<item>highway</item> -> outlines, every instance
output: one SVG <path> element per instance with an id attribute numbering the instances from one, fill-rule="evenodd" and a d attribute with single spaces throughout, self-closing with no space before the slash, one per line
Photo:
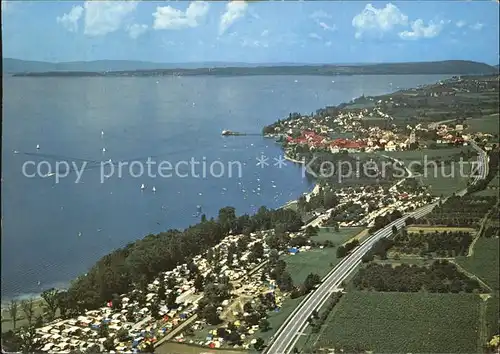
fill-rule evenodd
<path id="1" fill-rule="evenodd" d="M 371 248 L 379 239 L 392 235 L 392 226 L 395 225 L 399 228 L 404 225 L 406 219 L 411 216 L 415 218 L 421 217 L 429 213 L 437 203 L 433 203 L 424 207 L 389 224 L 382 229 L 376 232 L 363 242 L 339 263 L 330 273 L 326 275 L 321 284 L 314 292 L 310 293 L 291 315 L 275 335 L 275 339 L 265 352 L 271 354 L 287 354 L 291 352 L 298 338 L 298 334 L 302 332 L 308 324 L 308 320 L 314 310 L 319 309 L 326 301 L 332 292 L 339 288 L 343 280 L 354 271 L 361 262 L 363 255 L 368 252 Z"/>
<path id="2" fill-rule="evenodd" d="M 263 352 L 267 354 L 289 354 L 293 349 L 301 334 L 308 325 L 308 320 L 315 309 L 319 310 L 329 297 L 332 292 L 337 290 L 341 284 L 356 268 L 361 262 L 363 255 L 367 253 L 376 242 L 382 238 L 391 236 L 393 225 L 399 228 L 405 224 L 405 220 L 409 217 L 419 218 L 424 216 L 431 212 L 438 202 L 435 202 L 419 209 L 389 224 L 366 239 L 348 255 L 323 278 L 322 282 L 318 288 L 309 294 L 304 299 L 278 330 L 269 346 Z M 473 141 L 471 145 L 478 153 L 478 175 L 474 177 L 473 183 L 485 178 L 488 172 L 488 158 L 486 152 L 479 148 Z M 465 195 L 466 189 L 456 193 L 459 195 Z"/>

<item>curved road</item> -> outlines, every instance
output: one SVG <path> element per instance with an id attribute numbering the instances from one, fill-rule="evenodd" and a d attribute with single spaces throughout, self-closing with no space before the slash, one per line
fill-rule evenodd
<path id="1" fill-rule="evenodd" d="M 329 297 L 331 293 L 337 290 L 341 285 L 342 281 L 346 279 L 356 268 L 361 262 L 363 255 L 367 253 L 376 242 L 382 238 L 389 237 L 392 233 L 392 226 L 400 227 L 404 225 L 406 219 L 409 217 L 419 218 L 431 212 L 438 202 L 436 202 L 423 207 L 392 222 L 382 229 L 376 232 L 364 241 L 348 255 L 324 277 L 322 282 L 318 288 L 309 294 L 305 298 L 288 318 L 275 335 L 274 339 L 264 352 L 268 354 L 289 354 L 298 340 L 299 336 L 308 325 L 308 320 L 315 309 L 319 310 Z M 472 143 L 472 147 L 478 151 L 478 170 L 479 174 L 475 177 L 473 183 L 486 177 L 488 168 L 487 161 L 487 154 L 474 143 Z M 465 195 L 466 189 L 456 193 L 459 195 Z"/>

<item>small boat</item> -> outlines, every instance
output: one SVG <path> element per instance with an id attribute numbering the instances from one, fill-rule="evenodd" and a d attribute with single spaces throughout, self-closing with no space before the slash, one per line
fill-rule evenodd
<path id="1" fill-rule="evenodd" d="M 40 145 L 38 144 L 37 143 L 36 149 L 40 149 Z"/>
<path id="2" fill-rule="evenodd" d="M 103 153 L 107 151 L 106 150 L 104 147 L 102 150 Z"/>
<path id="3" fill-rule="evenodd" d="M 141 186 L 141 190 L 144 190 L 145 189 L 145 185 L 143 183 Z"/>
<path id="4" fill-rule="evenodd" d="M 104 131 L 102 129 L 101 131 L 101 136 L 105 135 L 104 134 Z"/>
<path id="5" fill-rule="evenodd" d="M 155 192 L 156 192 L 156 189 L 153 185 L 152 191 Z"/>

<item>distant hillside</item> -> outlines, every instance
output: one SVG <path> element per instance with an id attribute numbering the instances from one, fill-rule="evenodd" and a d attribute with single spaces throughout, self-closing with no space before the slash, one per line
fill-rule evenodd
<path id="1" fill-rule="evenodd" d="M 497 73 L 498 69 L 487 64 L 470 61 L 450 61 L 376 64 L 326 65 L 272 65 L 258 66 L 258 64 L 224 63 L 161 64 L 155 63 L 127 61 L 105 61 L 64 63 L 56 64 L 52 63 L 30 62 L 21 70 L 21 63 L 12 59 L 3 59 L 8 62 L 10 66 L 4 66 L 4 72 L 17 73 L 13 76 L 72 76 L 76 77 L 91 76 L 168 76 L 172 75 L 193 76 L 238 76 L 261 75 L 379 75 L 390 74 L 394 75 L 431 74 L 451 75 L 456 74 L 488 74 Z M 127 69 L 114 69 L 118 67 Z"/>
<path id="2" fill-rule="evenodd" d="M 273 66 L 273 64 L 266 64 L 235 62 L 208 62 L 174 63 L 160 63 L 140 61 L 118 60 L 79 61 L 73 62 L 54 63 L 38 61 L 28 61 L 17 59 L 5 58 L 2 60 L 3 68 L 2 72 L 11 74 L 16 73 L 39 72 L 67 71 L 84 72 L 124 71 L 145 70 L 170 69 L 180 68 L 187 69 L 218 67 L 244 67 L 267 66 Z M 285 66 L 307 65 L 307 64 L 280 63 L 274 65 Z"/>

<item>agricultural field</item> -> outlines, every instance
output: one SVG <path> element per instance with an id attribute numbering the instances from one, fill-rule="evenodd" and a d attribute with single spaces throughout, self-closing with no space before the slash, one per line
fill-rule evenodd
<path id="1" fill-rule="evenodd" d="M 318 337 L 312 341 L 315 348 L 348 347 L 359 346 L 366 350 L 389 353 L 403 352 L 410 353 L 422 352 L 443 353 L 470 353 L 478 351 L 478 344 L 480 296 L 472 294 L 449 294 L 403 293 L 349 292 L 343 296 L 324 326 Z"/>
<path id="2" fill-rule="evenodd" d="M 465 163 L 461 167 L 457 162 L 453 165 L 447 164 L 436 167 L 432 164 L 419 172 L 421 176 L 416 176 L 417 180 L 423 185 L 429 186 L 431 194 L 437 196 L 445 195 L 445 196 L 466 188 L 471 166 Z M 419 165 L 423 166 L 425 162 L 430 163 L 437 160 L 442 161 L 450 160 L 453 161 L 458 160 L 461 153 L 465 154 L 464 161 L 467 161 L 467 157 L 470 151 L 470 147 L 456 147 L 452 148 L 444 148 L 435 150 L 431 149 L 427 149 L 412 151 L 404 151 L 384 152 L 385 155 L 401 160 L 405 165 L 411 169 L 412 164 L 415 166 Z"/>
<path id="3" fill-rule="evenodd" d="M 490 181 L 485 189 L 474 193 L 472 194 L 479 196 L 499 196 L 499 179 L 500 177 L 498 172 L 495 177 Z"/>
<path id="4" fill-rule="evenodd" d="M 498 238 L 489 238 L 479 237 L 474 245 L 472 255 L 467 257 L 457 257 L 456 262 L 465 269 L 478 277 L 494 290 L 498 291 L 500 289 L 499 280 L 499 275 L 498 271 L 500 262 L 498 258 L 500 250 Z"/>
<path id="5" fill-rule="evenodd" d="M 499 113 L 477 118 L 469 119 L 464 123 L 467 125 L 466 132 L 478 132 L 489 133 L 493 135 L 498 134 L 499 130 Z"/>

